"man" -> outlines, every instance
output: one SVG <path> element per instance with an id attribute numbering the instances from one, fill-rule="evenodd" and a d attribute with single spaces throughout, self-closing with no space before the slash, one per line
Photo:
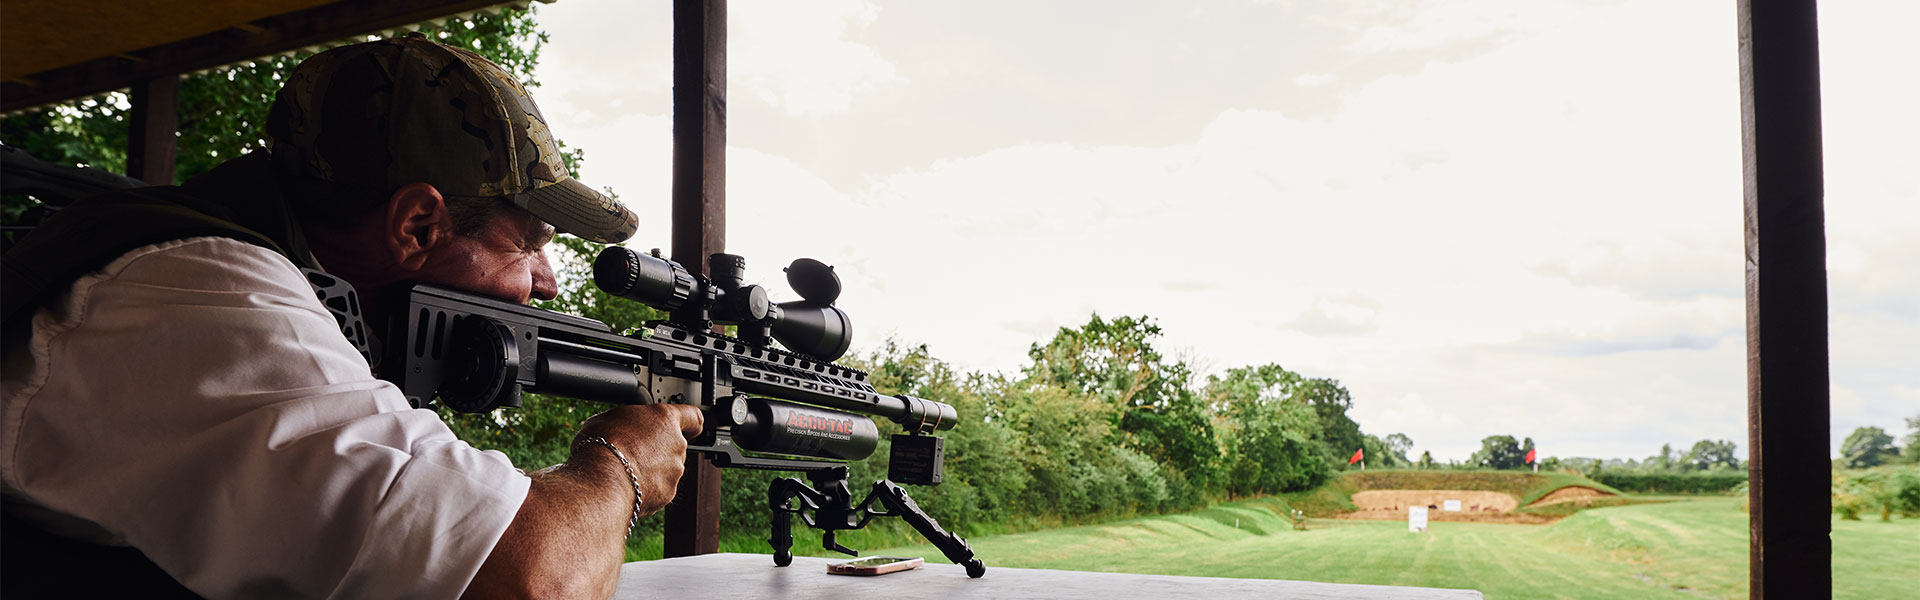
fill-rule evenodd
<path id="1" fill-rule="evenodd" d="M 633 518 L 665 506 L 680 475 L 687 438 L 701 430 L 700 413 L 686 405 L 613 408 L 583 424 L 568 462 L 530 474 L 457 440 L 432 411 L 411 409 L 395 387 L 374 377 L 369 364 L 309 286 L 332 275 L 353 284 L 368 323 L 383 323 L 382 307 L 411 282 L 434 283 L 521 303 L 555 296 L 557 284 L 542 249 L 557 230 L 604 242 L 621 242 L 638 226 L 633 213 L 569 177 L 536 106 L 508 72 L 470 52 L 411 36 L 332 49 L 302 63 L 279 92 L 267 123 L 268 151 L 235 159 L 179 187 L 147 188 L 96 198 L 66 209 L 10 251 L 5 261 L 6 365 L 0 428 L 0 479 L 5 492 L 6 593 L 84 596 L 118 590 L 151 596 L 176 585 L 208 597 L 295 597 L 610 596 Z"/>

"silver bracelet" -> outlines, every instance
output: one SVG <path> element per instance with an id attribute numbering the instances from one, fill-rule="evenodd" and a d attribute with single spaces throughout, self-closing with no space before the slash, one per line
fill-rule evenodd
<path id="1" fill-rule="evenodd" d="M 635 472 L 629 461 L 619 449 L 603 437 L 594 436 L 581 439 L 579 445 L 596 444 L 604 446 L 612 452 L 622 465 L 628 475 L 635 497 L 626 537 L 630 538 L 640 516 L 641 509 L 642 495 Z"/>

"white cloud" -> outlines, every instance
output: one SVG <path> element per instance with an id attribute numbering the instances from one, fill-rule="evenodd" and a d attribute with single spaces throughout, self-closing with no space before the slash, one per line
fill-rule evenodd
<path id="1" fill-rule="evenodd" d="M 848 110 L 855 96 L 905 82 L 891 63 L 867 45 L 845 39 L 870 25 L 880 15 L 880 7 L 864 0 L 793 2 L 777 0 L 746 0 L 729 5 L 729 87 L 732 94 L 744 92 L 793 116 L 809 116 Z"/>
<path id="2" fill-rule="evenodd" d="M 1535 28 L 1560 20 L 1565 10 L 1561 3 L 1532 0 L 1379 0 L 1345 3 L 1346 14 L 1338 16 L 1336 22 L 1350 24 L 1362 33 L 1353 46 L 1363 52 L 1430 50 L 1452 43 L 1475 40 L 1507 33 L 1523 27 Z"/>

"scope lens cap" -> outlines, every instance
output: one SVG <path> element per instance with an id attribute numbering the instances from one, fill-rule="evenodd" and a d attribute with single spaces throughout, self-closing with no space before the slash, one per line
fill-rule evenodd
<path id="1" fill-rule="evenodd" d="M 794 261 L 784 270 L 791 289 L 803 298 L 811 302 L 824 305 L 830 305 L 836 301 L 842 290 L 841 282 L 831 266 L 810 258 L 802 258 Z"/>

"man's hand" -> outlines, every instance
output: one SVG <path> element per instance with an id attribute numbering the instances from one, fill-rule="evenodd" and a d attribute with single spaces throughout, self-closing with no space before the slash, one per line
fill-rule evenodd
<path id="1" fill-rule="evenodd" d="M 633 483 L 617 457 L 603 445 L 577 443 L 584 437 L 603 437 L 620 449 L 632 466 L 642 494 L 641 513 L 655 512 L 671 501 L 684 467 L 687 440 L 699 434 L 703 425 L 702 414 L 693 406 L 659 404 L 616 407 L 584 422 L 568 462 L 531 474 L 532 484 L 520 510 L 464 593 L 467 598 L 509 597 L 602 598 L 612 595 L 624 557 L 624 540 L 634 507 Z"/>
<path id="2" fill-rule="evenodd" d="M 617 476 L 619 485 L 631 488 L 624 469 L 605 447 L 579 442 L 586 437 L 602 437 L 620 448 L 632 465 L 642 493 L 641 514 L 651 514 L 665 507 L 675 495 L 677 483 L 684 469 L 687 441 L 698 435 L 703 427 L 703 414 L 694 406 L 671 404 L 619 406 L 588 419 L 575 438 L 573 453 L 567 464 L 595 459 L 581 454 L 598 454 L 612 463 L 611 472 Z"/>

